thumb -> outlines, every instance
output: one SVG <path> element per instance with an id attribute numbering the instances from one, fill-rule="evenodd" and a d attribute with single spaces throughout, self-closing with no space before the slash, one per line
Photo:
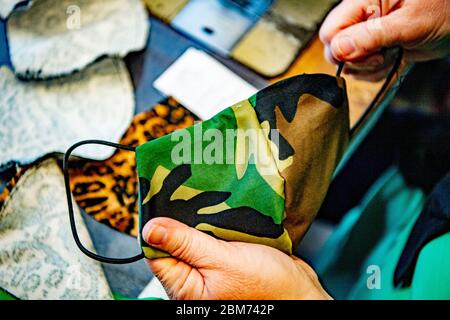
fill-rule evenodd
<path id="1" fill-rule="evenodd" d="M 397 10 L 385 16 L 361 22 L 348 27 L 337 33 L 332 39 L 330 47 L 332 55 L 339 61 L 356 61 L 361 60 L 372 54 L 377 52 L 386 47 L 391 47 L 400 43 L 402 28 L 399 24 L 402 18 L 398 12 L 402 10 Z"/>
<path id="2" fill-rule="evenodd" d="M 168 253 L 173 257 L 190 265 L 196 268 L 210 267 L 214 265 L 220 265 L 224 260 L 224 255 L 228 251 L 228 244 L 224 241 L 219 240 L 215 238 L 175 220 L 168 218 L 154 218 L 144 226 L 142 234 L 144 240 L 151 246 L 155 248 L 160 249 Z"/>

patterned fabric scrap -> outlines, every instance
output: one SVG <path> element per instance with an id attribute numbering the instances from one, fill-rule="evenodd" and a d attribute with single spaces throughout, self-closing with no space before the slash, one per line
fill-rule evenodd
<path id="1" fill-rule="evenodd" d="M 144 0 L 144 2 L 151 13 L 160 19 L 166 22 L 171 22 L 175 17 L 184 7 L 190 0 L 173 0 L 169 1 L 165 0 Z"/>
<path id="2" fill-rule="evenodd" d="M 67 209 L 63 176 L 55 160 L 49 159 L 26 171 L 11 193 L 0 212 L 0 286 L 21 299 L 112 299 L 111 293 L 100 264 L 90 259 L 80 252 L 76 246 L 71 234 Z M 82 242 L 92 250 L 92 243 L 79 211 L 75 208 L 78 233 Z"/>
<path id="3" fill-rule="evenodd" d="M 0 156 L 0 168 L 16 163 L 22 165 L 29 164 L 48 154 L 58 152 L 64 152 L 73 144 L 81 140 L 96 138 L 111 141 L 118 141 L 129 125 L 134 111 L 134 95 L 131 80 L 125 65 L 120 59 L 104 59 L 81 72 L 65 78 L 35 82 L 20 82 L 9 69 L 5 67 L 0 68 L 0 142 L 2 149 Z M 96 146 L 88 146 L 75 151 L 75 155 L 96 160 L 103 160 L 111 156 L 115 150 L 111 148 L 100 148 Z"/>
<path id="4" fill-rule="evenodd" d="M 37 0 L 26 10 L 18 10 L 12 13 L 7 22 L 7 34 L 9 42 L 11 60 L 15 71 L 21 78 L 43 79 L 66 75 L 81 70 L 102 56 L 116 56 L 123 57 L 131 51 L 138 51 L 145 47 L 149 31 L 149 22 L 145 8 L 140 0 L 80 0 L 76 1 L 68 0 Z"/>
<path id="5" fill-rule="evenodd" d="M 317 74 L 298 76 L 282 81 L 259 92 L 250 98 L 228 108 L 207 121 L 146 143 L 137 148 L 136 155 L 139 180 L 141 229 L 150 218 L 162 216 L 173 218 L 221 239 L 265 244 L 289 253 L 300 240 L 313 220 L 326 194 L 333 172 L 347 145 L 349 137 L 349 118 L 344 79 L 326 75 Z M 165 254 L 151 248 L 142 240 L 143 251 L 149 259 Z M 181 158 L 176 160 L 174 154 Z"/>
<path id="6" fill-rule="evenodd" d="M 0 194 L 0 211 L 6 201 L 10 196 L 14 188 L 17 184 L 21 177 L 26 171 L 29 167 L 30 166 L 26 166 L 22 167 L 17 166 L 11 169 L 14 171 L 12 173 L 12 177 L 9 179 L 7 178 L 0 181 L 2 184 L 2 188 Z"/>
<path id="7" fill-rule="evenodd" d="M 301 49 L 303 49 L 316 34 L 320 23 L 337 0 L 276 0 L 267 12 L 242 38 L 232 50 L 231 56 L 235 59 L 266 77 L 273 77 L 278 76 L 286 71 L 298 55 Z"/>

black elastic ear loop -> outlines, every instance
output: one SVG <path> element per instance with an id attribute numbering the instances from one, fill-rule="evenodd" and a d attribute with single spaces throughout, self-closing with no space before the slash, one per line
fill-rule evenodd
<path id="1" fill-rule="evenodd" d="M 364 123 L 368 116 L 376 106 L 383 95 L 388 88 L 397 72 L 399 71 L 403 57 L 403 48 L 399 46 L 398 50 L 398 54 L 396 59 L 392 68 L 388 74 L 385 81 L 380 89 L 366 110 L 356 123 L 350 130 L 350 136 L 353 136 L 359 127 Z M 336 73 L 336 77 L 340 77 L 345 64 L 344 62 L 340 62 Z"/>
<path id="2" fill-rule="evenodd" d="M 69 176 L 68 168 L 70 155 L 75 149 L 83 145 L 92 144 L 96 144 L 108 146 L 129 151 L 135 152 L 135 148 L 130 146 L 123 145 L 101 140 L 85 140 L 74 144 L 67 150 L 64 156 L 63 169 L 66 191 L 67 200 L 69 213 L 70 223 L 72 234 L 76 244 L 81 251 L 86 255 L 91 258 L 101 262 L 115 264 L 125 264 L 135 262 L 145 257 L 143 252 L 135 256 L 128 258 L 110 258 L 98 255 L 90 251 L 84 247 L 79 238 L 77 233 L 75 220 L 74 216 Z"/>
<path id="3" fill-rule="evenodd" d="M 338 65 L 338 67 L 336 73 L 336 77 L 340 77 L 343 70 L 345 64 L 344 62 L 340 62 Z"/>

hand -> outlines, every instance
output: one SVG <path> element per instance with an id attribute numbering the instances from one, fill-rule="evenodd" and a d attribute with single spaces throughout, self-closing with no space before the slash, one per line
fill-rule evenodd
<path id="1" fill-rule="evenodd" d="M 154 218 L 145 225 L 143 231 L 143 238 L 150 245 L 169 253 L 172 257 L 147 260 L 151 269 L 161 282 L 172 299 L 321 299 L 331 299 L 321 286 L 315 273 L 306 263 L 299 259 L 267 246 L 237 242 L 224 242 L 170 218 Z"/>
<path id="2" fill-rule="evenodd" d="M 344 72 L 352 74 L 359 78 L 376 81 L 383 79 L 390 68 L 392 60 L 381 50 L 399 45 L 405 49 L 405 60 L 409 62 L 429 60 L 444 57 L 450 53 L 450 0 L 343 0 L 327 17 L 320 30 L 320 38 L 325 45 L 325 55 L 330 62 L 345 61 L 346 65 Z"/>

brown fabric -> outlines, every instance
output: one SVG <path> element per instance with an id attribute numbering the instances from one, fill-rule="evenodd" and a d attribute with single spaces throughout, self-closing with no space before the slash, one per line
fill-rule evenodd
<path id="1" fill-rule="evenodd" d="M 9 198 L 12 191 L 18 182 L 20 178 L 26 171 L 29 167 L 27 166 L 21 167 L 17 166 L 10 170 L 12 170 L 12 178 L 11 178 L 7 181 L 0 181 L 0 182 L 4 183 L 4 187 L 0 193 L 0 209 L 2 208 L 6 200 Z"/>
<path id="2" fill-rule="evenodd" d="M 279 109 L 275 109 L 278 129 L 292 146 L 301 146 L 303 152 L 296 152 L 293 156 L 293 164 L 280 173 L 286 181 L 285 188 L 286 205 L 285 203 L 286 217 L 284 225 L 295 245 L 299 242 L 308 229 L 321 205 L 326 194 L 334 171 L 348 144 L 349 134 L 349 122 L 348 107 L 333 108 L 326 102 L 310 94 L 303 94 L 297 104 L 297 111 L 294 119 L 290 122 L 286 121 Z M 340 78 L 339 84 L 345 91 L 345 82 Z M 314 151 L 320 148 L 321 152 Z"/>

